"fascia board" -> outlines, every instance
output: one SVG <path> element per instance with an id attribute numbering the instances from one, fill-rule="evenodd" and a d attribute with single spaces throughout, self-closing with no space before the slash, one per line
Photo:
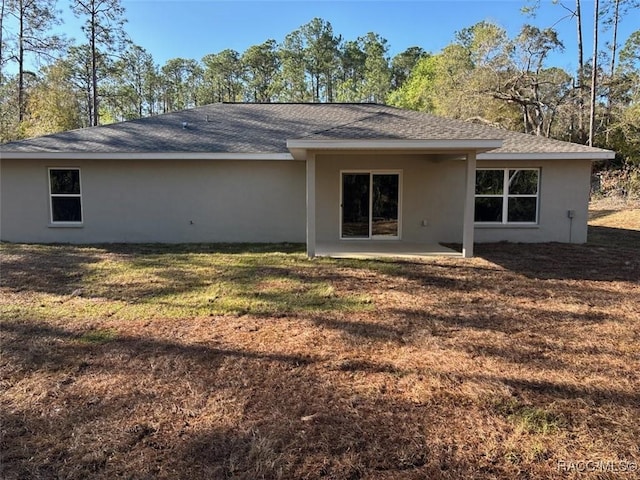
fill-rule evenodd
<path id="1" fill-rule="evenodd" d="M 46 152 L 42 151 L 26 152 L 0 152 L 0 159 L 25 159 L 56 160 L 60 159 L 69 160 L 178 160 L 220 160 L 283 161 L 291 161 L 296 159 L 289 153 L 234 153 L 228 152 L 221 153 L 193 152 L 166 152 L 154 153 L 150 152 L 140 153 L 112 152 L 114 153 L 80 152 Z"/>
<path id="2" fill-rule="evenodd" d="M 611 159 L 615 158 L 615 152 L 611 151 L 596 151 L 594 152 L 538 152 L 526 153 L 490 152 L 478 154 L 477 160 L 499 160 L 503 161 L 530 160 L 589 160 L 594 161 Z"/>

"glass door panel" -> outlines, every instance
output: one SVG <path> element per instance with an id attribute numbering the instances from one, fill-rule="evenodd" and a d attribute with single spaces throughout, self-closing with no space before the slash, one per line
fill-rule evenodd
<path id="1" fill-rule="evenodd" d="M 370 173 L 344 173 L 342 177 L 342 238 L 370 238 Z"/>
<path id="2" fill-rule="evenodd" d="M 399 210 L 398 206 L 399 192 L 399 174 L 373 174 L 372 181 L 372 236 L 377 237 L 398 237 L 399 233 Z"/>

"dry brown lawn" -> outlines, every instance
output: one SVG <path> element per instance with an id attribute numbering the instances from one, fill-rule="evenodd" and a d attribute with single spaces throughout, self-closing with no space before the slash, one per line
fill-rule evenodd
<path id="1" fill-rule="evenodd" d="M 589 245 L 483 245 L 472 260 L 442 258 L 411 262 L 306 259 L 298 246 L 45 246 L 2 244 L 1 251 L 0 316 L 2 329 L 0 478 L 8 479 L 442 479 L 639 478 L 640 459 L 640 210 L 594 210 Z"/>

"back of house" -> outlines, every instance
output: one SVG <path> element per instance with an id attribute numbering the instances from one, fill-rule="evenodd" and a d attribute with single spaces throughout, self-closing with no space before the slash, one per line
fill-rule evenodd
<path id="1" fill-rule="evenodd" d="M 0 145 L 0 239 L 11 242 L 54 243 L 164 242 L 169 243 L 216 242 L 306 242 L 310 257 L 357 249 L 393 252 L 403 248 L 426 251 L 442 243 L 462 243 L 463 255 L 472 256 L 474 242 L 586 242 L 591 162 L 614 157 L 609 151 L 376 104 L 234 104 L 222 103 L 126 122 L 66 132 Z"/>

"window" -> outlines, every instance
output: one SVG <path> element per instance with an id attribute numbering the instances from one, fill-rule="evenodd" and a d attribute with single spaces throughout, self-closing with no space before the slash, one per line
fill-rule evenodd
<path id="1" fill-rule="evenodd" d="M 528 224 L 537 223 L 538 215 L 539 169 L 477 169 L 476 174 L 475 199 L 475 222 L 480 223 L 516 224 L 521 223 Z"/>
<path id="2" fill-rule="evenodd" d="M 384 172 L 343 172 L 342 176 L 341 231 L 341 239 L 367 239 L 371 238 L 384 239 L 397 239 L 400 235 L 400 201 L 400 174 Z"/>
<path id="3" fill-rule="evenodd" d="M 49 168 L 49 175 L 51 222 L 55 223 L 78 224 L 82 222 L 81 191 L 80 182 L 80 170 L 77 168 Z"/>

